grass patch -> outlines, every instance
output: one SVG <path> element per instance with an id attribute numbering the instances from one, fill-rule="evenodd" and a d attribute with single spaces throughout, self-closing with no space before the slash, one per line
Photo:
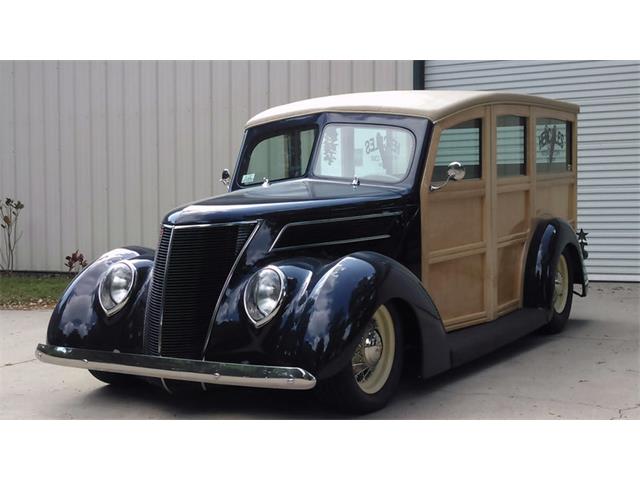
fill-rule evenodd
<path id="1" fill-rule="evenodd" d="M 67 286 L 71 282 L 72 277 L 62 274 L 29 274 L 15 273 L 11 275 L 4 274 L 0 275 L 0 309 L 26 309 L 49 308 L 54 307 L 58 300 Z"/>

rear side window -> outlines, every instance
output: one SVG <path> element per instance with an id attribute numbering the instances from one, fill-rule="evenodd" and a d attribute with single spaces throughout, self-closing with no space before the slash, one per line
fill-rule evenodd
<path id="1" fill-rule="evenodd" d="M 498 177 L 526 175 L 526 117 L 510 115 L 497 116 L 496 135 L 496 147 L 497 173 Z"/>
<path id="2" fill-rule="evenodd" d="M 571 171 L 571 122 L 552 118 L 538 118 L 536 121 L 536 171 L 539 173 L 558 173 Z"/>
<path id="3" fill-rule="evenodd" d="M 447 179 L 447 175 L 448 165 L 452 162 L 460 162 L 465 169 L 465 179 L 481 178 L 481 141 L 482 119 L 475 119 L 464 122 L 442 131 L 438 147 L 432 181 L 443 181 Z"/>

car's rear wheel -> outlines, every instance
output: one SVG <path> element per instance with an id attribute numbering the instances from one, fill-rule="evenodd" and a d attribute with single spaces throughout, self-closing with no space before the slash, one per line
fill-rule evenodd
<path id="1" fill-rule="evenodd" d="M 136 383 L 138 379 L 134 376 L 123 374 L 103 371 L 89 370 L 92 376 L 101 381 L 108 384 L 116 386 L 128 386 Z"/>
<path id="2" fill-rule="evenodd" d="M 379 306 L 372 317 L 359 343 L 350 357 L 350 361 L 337 375 L 320 383 L 317 389 L 323 400 L 340 409 L 360 413 L 365 413 L 377 410 L 385 406 L 396 391 L 401 377 L 403 356 L 403 337 L 402 324 L 397 309 L 391 304 Z"/>
<path id="3" fill-rule="evenodd" d="M 566 249 L 560 256 L 555 270 L 551 311 L 551 321 L 542 329 L 546 333 L 560 333 L 565 327 L 569 317 L 572 304 L 573 286 L 573 275 L 571 259 Z"/>

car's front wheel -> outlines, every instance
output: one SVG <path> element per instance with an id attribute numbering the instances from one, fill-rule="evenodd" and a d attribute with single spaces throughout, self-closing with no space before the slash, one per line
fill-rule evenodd
<path id="1" fill-rule="evenodd" d="M 360 413 L 372 412 L 385 406 L 397 390 L 402 372 L 403 352 L 403 333 L 401 320 L 397 310 L 391 303 L 379 307 L 372 317 L 359 343 L 351 356 L 350 361 L 337 375 L 320 383 L 318 390 L 322 399 L 340 409 Z"/>

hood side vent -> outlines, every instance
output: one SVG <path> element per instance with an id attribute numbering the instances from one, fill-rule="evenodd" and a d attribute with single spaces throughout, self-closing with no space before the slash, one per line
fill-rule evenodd
<path id="1" fill-rule="evenodd" d="M 352 243 L 390 238 L 394 226 L 396 226 L 401 212 L 392 212 L 354 217 L 346 217 L 334 219 L 325 219 L 291 223 L 284 226 L 272 246 L 270 250 L 275 251 L 305 248 Z"/>

